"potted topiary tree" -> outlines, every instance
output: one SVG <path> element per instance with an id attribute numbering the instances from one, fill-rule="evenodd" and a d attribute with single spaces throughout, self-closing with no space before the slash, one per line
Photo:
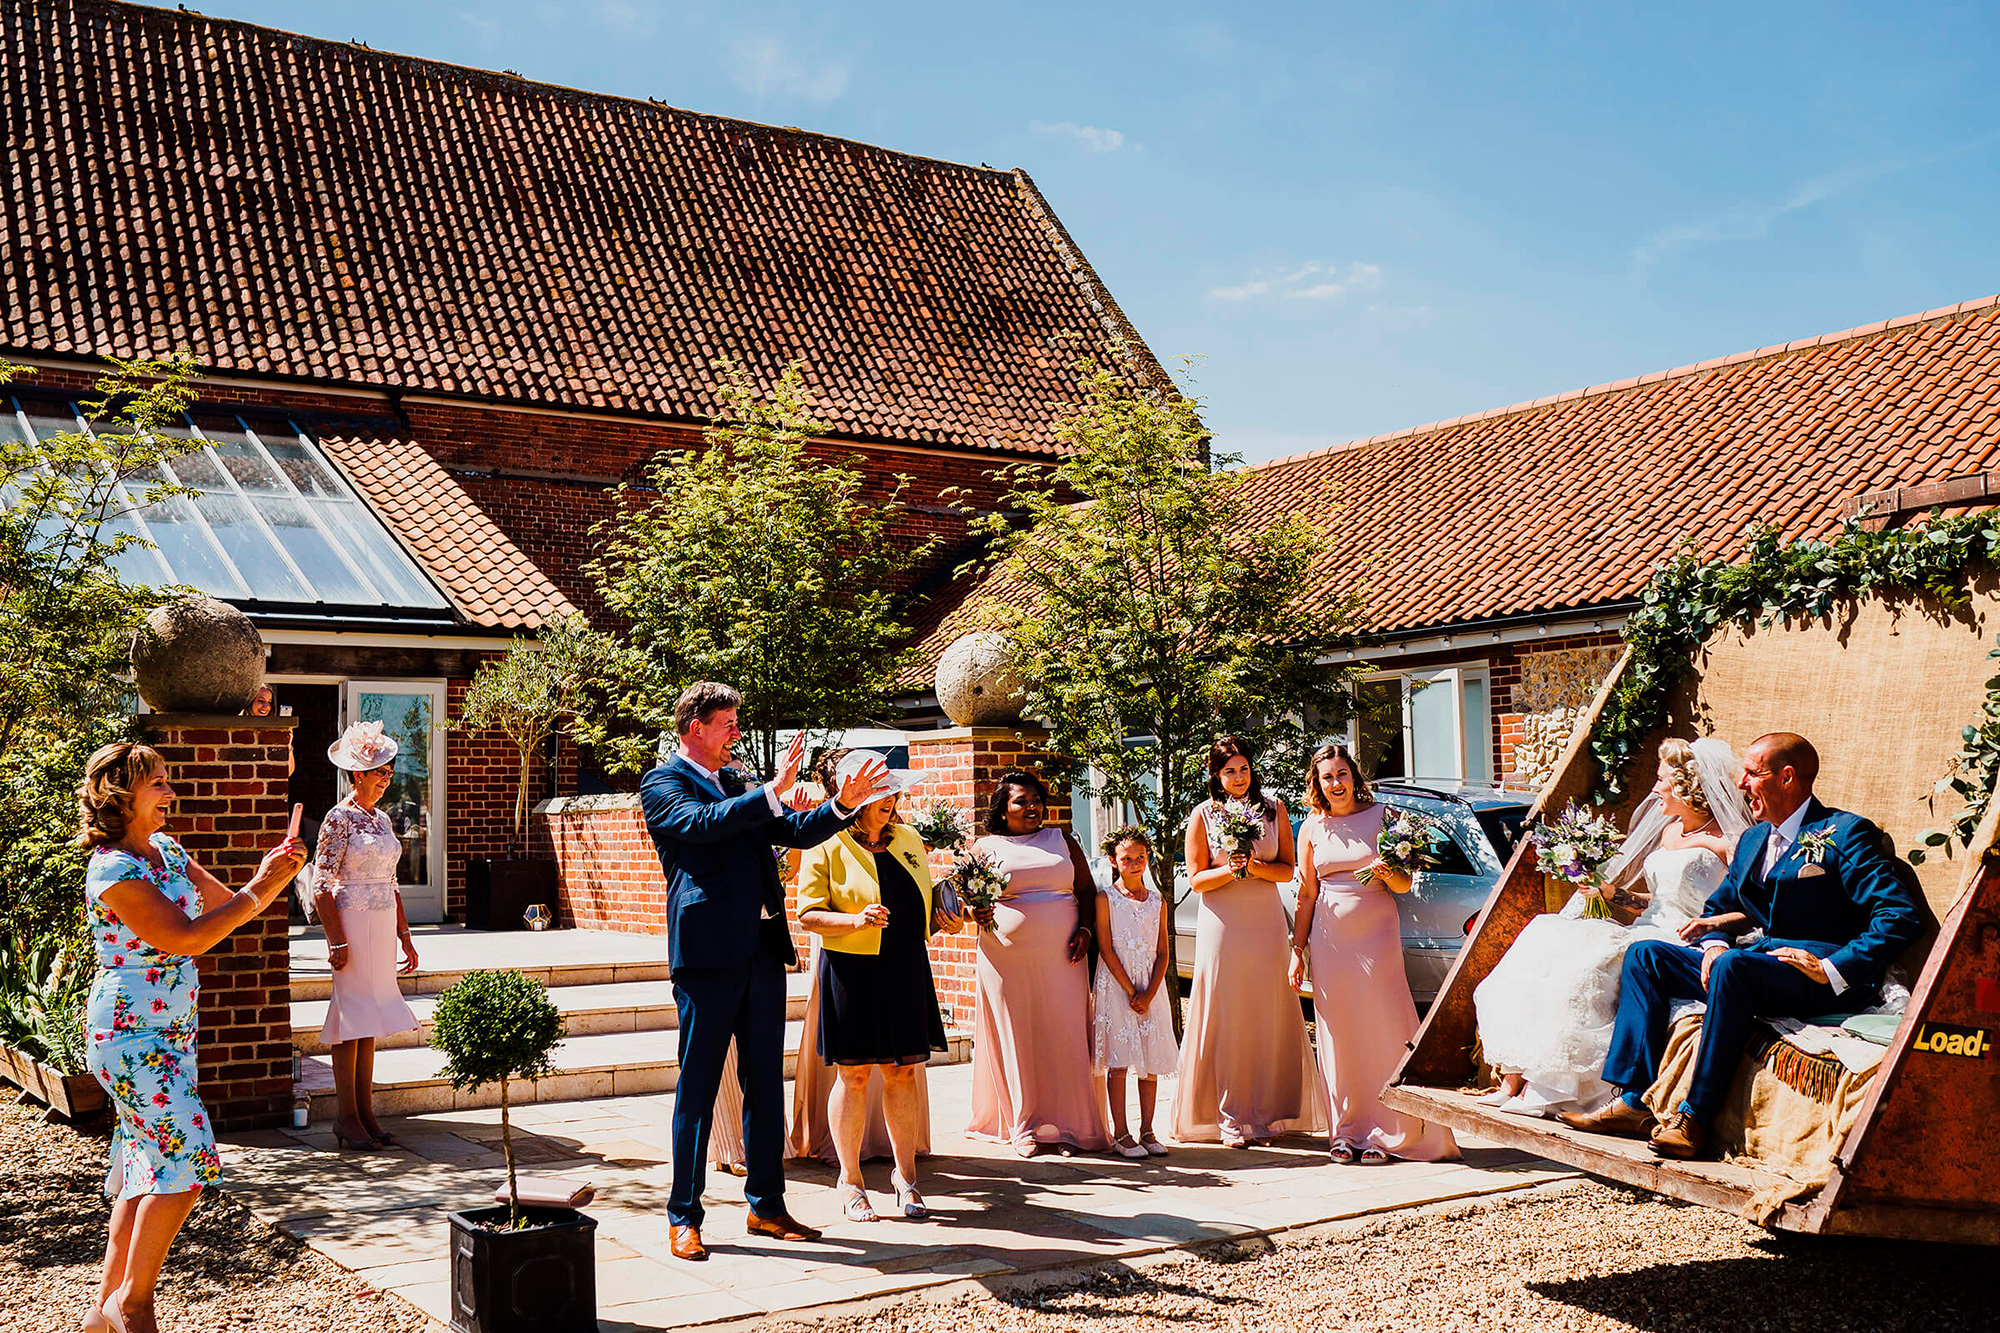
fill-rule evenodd
<path id="1" fill-rule="evenodd" d="M 443 1072 L 455 1089 L 470 1089 L 498 1082 L 509 1203 L 450 1213 L 451 1243 L 452 1327 L 460 1333 L 595 1333 L 594 1220 L 572 1209 L 525 1207 L 520 1203 L 509 1112 L 509 1080 L 545 1077 L 551 1070 L 551 1053 L 565 1035 L 565 1022 L 541 984 L 511 970 L 473 972 L 438 997 L 430 1045 L 446 1056 Z"/>
<path id="2" fill-rule="evenodd" d="M 557 865 L 553 859 L 528 857 L 528 811 L 534 760 L 551 737 L 573 722 L 612 651 L 607 638 L 592 630 L 580 616 L 570 615 L 542 628 L 539 641 L 517 638 L 503 656 L 484 661 L 475 673 L 454 728 L 469 731 L 495 729 L 504 733 L 518 752 L 519 768 L 512 834 L 505 858 L 468 860 L 466 924 L 476 929 L 522 929 L 524 910 L 531 904 L 542 903 L 553 915 L 557 906 Z"/>

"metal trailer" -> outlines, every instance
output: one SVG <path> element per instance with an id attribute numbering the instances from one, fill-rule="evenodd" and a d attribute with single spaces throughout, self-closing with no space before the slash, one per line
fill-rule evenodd
<path id="1" fill-rule="evenodd" d="M 1902 960 L 1913 981 L 1910 1004 L 1818 1191 L 1774 1205 L 1790 1182 L 1751 1163 L 1662 1160 L 1640 1141 L 1574 1132 L 1558 1123 L 1505 1115 L 1473 1101 L 1478 1070 L 1473 992 L 1534 915 L 1560 906 L 1524 838 L 1384 1095 L 1391 1107 L 1615 1181 L 1740 1215 L 1769 1228 L 1796 1231 L 2000 1245 L 2000 1056 L 1991 1049 L 2000 1031 L 2000 800 L 1989 802 L 1969 848 L 1933 855 L 1911 872 L 1923 889 L 1936 925 Z M 1669 735 L 1719 734 L 1740 750 L 1764 731 L 1793 730 L 1812 738 L 1822 754 L 1821 799 L 1875 819 L 1904 852 L 1920 826 L 1946 824 L 1955 810 L 1925 804 L 1958 747 L 1963 726 L 1981 723 L 2000 599 L 1989 579 L 1973 589 L 1971 607 L 1948 608 L 1926 599 L 1854 603 L 1830 619 L 1719 631 L 1698 650 L 1667 721 L 1635 760 L 1615 812 L 1622 817 L 1650 785 L 1658 744 Z M 1534 813 L 1588 797 L 1598 773 L 1585 743 L 1630 655 L 1606 679 Z M 1918 1049 L 1917 1036 L 1938 1027 L 1985 1034 L 1962 1044 L 1977 1055 Z"/>

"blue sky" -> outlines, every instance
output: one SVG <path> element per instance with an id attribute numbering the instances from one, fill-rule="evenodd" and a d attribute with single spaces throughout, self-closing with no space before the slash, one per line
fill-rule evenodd
<path id="1" fill-rule="evenodd" d="M 206 12 L 720 114 L 839 134 L 918 154 L 1029 170 L 1151 347 L 1165 359 L 1197 355 L 1196 385 L 1221 446 L 1257 460 L 1966 300 L 2000 290 L 2000 108 L 1989 71 L 2000 50 L 2000 6 L 1896 4 L 1329 4 L 1141 5 L 653 3 L 649 0 L 305 3 L 300 0 L 196 0 Z"/>

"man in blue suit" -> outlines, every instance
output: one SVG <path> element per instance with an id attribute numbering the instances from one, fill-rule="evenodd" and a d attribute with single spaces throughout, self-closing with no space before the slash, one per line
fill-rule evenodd
<path id="1" fill-rule="evenodd" d="M 1824 806 L 1811 796 L 1820 763 L 1812 744 L 1794 733 L 1761 736 L 1747 751 L 1739 785 L 1758 821 L 1742 834 L 1727 873 L 1699 916 L 1682 930 L 1683 944 L 1648 939 L 1633 944 L 1624 957 L 1619 1007 L 1603 1078 L 1622 1090 L 1605 1108 L 1560 1117 L 1575 1129 L 1648 1138 L 1655 1153 L 1678 1160 L 1701 1156 L 1758 1017 L 1804 1018 L 1862 1010 L 1877 1003 L 1885 971 L 1920 932 L 1924 916 L 1917 897 L 1899 876 L 1875 825 L 1863 818 Z M 1681 998 L 1707 1001 L 1689 1096 L 1657 1124 L 1640 1097 L 1656 1078 L 1667 1041 L 1670 1008 Z"/>
<path id="2" fill-rule="evenodd" d="M 673 1120 L 673 1174 L 668 1205 L 671 1253 L 685 1260 L 707 1259 L 701 1236 L 703 1190 L 714 1102 L 732 1037 L 736 1041 L 742 1090 L 749 1231 L 781 1239 L 809 1241 L 820 1234 L 790 1218 L 783 1199 L 783 1068 L 787 970 L 798 962 L 787 927 L 775 847 L 813 847 L 832 838 L 887 786 L 887 770 L 879 761 L 848 778 L 834 800 L 806 813 L 787 811 L 780 798 L 795 784 L 805 751 L 803 733 L 794 740 L 771 784 L 746 791 L 741 774 L 729 767 L 740 733 L 736 716 L 742 697 L 727 685 L 704 681 L 685 690 L 676 704 L 677 751 L 641 781 L 642 808 L 667 881 L 670 965 L 677 1006 L 680 1062 Z"/>

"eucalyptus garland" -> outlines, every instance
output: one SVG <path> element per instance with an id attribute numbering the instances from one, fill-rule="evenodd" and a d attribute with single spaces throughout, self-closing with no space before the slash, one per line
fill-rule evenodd
<path id="1" fill-rule="evenodd" d="M 1731 622 L 1749 630 L 1797 617 L 1820 618 L 1856 597 L 1929 594 L 1950 606 L 1967 605 L 1968 570 L 2000 563 L 2000 513 L 1946 518 L 1934 511 L 1924 527 L 1871 531 L 1850 520 L 1835 539 L 1784 541 L 1772 528 L 1752 526 L 1741 559 L 1698 560 L 1688 548 L 1656 568 L 1622 634 L 1632 656 L 1591 732 L 1590 748 L 1600 772 L 1595 801 L 1613 800 L 1624 790 L 1623 774 L 1648 737 L 1663 723 L 1674 688 L 1691 668 L 1694 652 L 1709 635 Z M 1979 724 L 1964 728 L 1964 747 L 1935 793 L 1955 792 L 1967 802 L 1951 830 L 1967 844 L 2000 773 L 2000 675 L 1987 682 L 1989 693 Z M 1949 835 L 1933 830 L 1922 835 L 1926 846 L 1944 846 Z"/>

